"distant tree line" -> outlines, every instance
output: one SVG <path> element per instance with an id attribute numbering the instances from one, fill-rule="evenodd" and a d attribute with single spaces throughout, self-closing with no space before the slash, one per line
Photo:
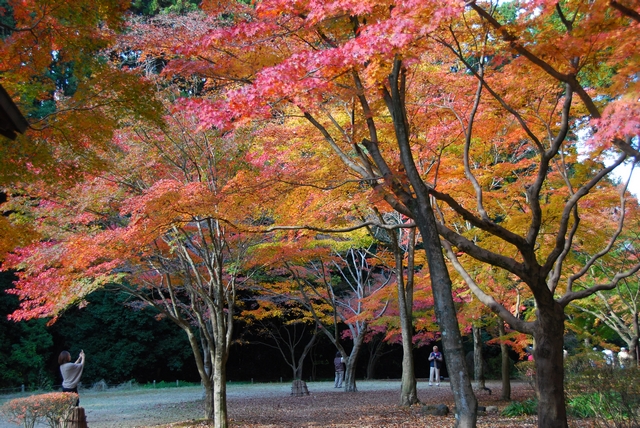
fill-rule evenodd
<path id="1" fill-rule="evenodd" d="M 82 381 L 92 383 L 103 379 L 109 383 L 119 383 L 133 379 L 140 382 L 146 382 L 192 378 L 192 360 L 185 336 L 168 321 L 155 319 L 156 314 L 152 310 L 138 309 L 127 306 L 127 295 L 106 290 L 94 293 L 87 299 L 88 305 L 83 309 L 72 308 L 56 323 L 48 327 L 46 318 L 19 322 L 8 321 L 6 316 L 18 307 L 18 298 L 5 292 L 11 285 L 11 275 L 4 272 L 0 274 L 0 341 L 3 345 L 0 349 L 0 389 L 24 385 L 30 389 L 51 387 L 61 383 L 56 357 L 63 350 L 68 350 L 75 357 L 82 348 L 88 356 Z"/>
<path id="2" fill-rule="evenodd" d="M 6 319 L 18 306 L 18 297 L 4 292 L 11 287 L 12 275 L 3 271 L 0 275 L 0 353 L 0 389 L 13 388 L 23 385 L 30 390 L 56 388 L 61 382 L 57 362 L 58 352 L 67 349 L 75 356 L 82 348 L 88 356 L 82 380 L 87 387 L 101 380 L 114 385 L 132 380 L 139 383 L 182 380 L 197 381 L 198 377 L 186 337 L 170 320 L 158 319 L 154 309 L 131 305 L 131 297 L 117 290 L 103 290 L 90 294 L 86 307 L 69 309 L 54 325 L 47 326 L 47 319 L 14 322 Z M 267 340 L 252 329 L 240 326 L 236 343 L 232 348 L 228 369 L 230 381 L 290 381 L 291 371 L 277 350 L 265 344 Z M 399 378 L 401 374 L 402 349 L 399 344 L 384 344 L 384 351 L 373 357 L 377 342 L 365 343 L 364 356 L 356 370 L 357 378 Z M 309 380 L 330 379 L 333 375 L 333 358 L 335 347 L 320 335 L 314 348 L 305 362 L 302 378 Z M 499 377 L 499 346 L 486 346 L 484 353 L 489 367 L 488 377 Z M 430 346 L 414 349 L 417 378 L 428 377 L 427 358 Z M 469 339 L 465 344 L 465 351 L 471 352 L 473 344 Z M 375 358 L 374 367 L 369 367 L 371 358 Z"/>

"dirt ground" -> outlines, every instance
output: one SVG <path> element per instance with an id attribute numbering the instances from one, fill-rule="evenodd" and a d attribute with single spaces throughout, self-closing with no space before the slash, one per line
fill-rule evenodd
<path id="1" fill-rule="evenodd" d="M 452 427 L 456 423 L 453 414 L 445 416 L 430 416 L 423 414 L 423 404 L 447 404 L 453 411 L 453 397 L 449 383 L 445 382 L 438 386 L 430 386 L 424 381 L 418 381 L 418 396 L 422 404 L 406 408 L 398 405 L 400 386 L 400 380 L 383 381 L 357 381 L 358 392 L 349 393 L 333 388 L 332 382 L 311 382 L 307 383 L 310 394 L 302 397 L 291 396 L 291 383 L 255 384 L 229 384 L 228 389 L 228 408 L 231 426 L 258 428 L 345 427 Z M 206 426 L 201 420 L 203 413 L 202 389 L 198 387 L 180 387 L 182 388 L 113 390 L 101 392 L 81 391 L 81 405 L 85 410 L 88 428 L 123 428 L 146 427 L 181 428 Z M 536 427 L 536 417 L 506 418 L 495 413 L 478 416 L 478 428 Z M 484 392 L 478 393 L 479 406 L 496 406 L 501 410 L 509 403 L 500 401 L 501 387 L 500 382 L 486 382 L 492 393 Z M 520 401 L 531 397 L 533 392 L 527 383 L 513 382 L 512 387 L 512 400 Z M 572 421 L 570 427 L 591 427 L 587 422 Z M 0 428 L 17 427 L 0 419 Z M 0 397 L 1 404 L 8 397 Z"/>

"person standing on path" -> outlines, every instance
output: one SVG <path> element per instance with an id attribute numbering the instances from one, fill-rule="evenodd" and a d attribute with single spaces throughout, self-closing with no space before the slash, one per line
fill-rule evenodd
<path id="1" fill-rule="evenodd" d="M 334 359 L 335 375 L 335 379 L 334 388 L 341 388 L 343 383 L 344 378 L 345 368 L 344 360 L 342 357 L 340 352 L 337 352 Z"/>
<path id="2" fill-rule="evenodd" d="M 632 366 L 633 362 L 633 358 L 630 353 L 629 353 L 625 347 L 622 347 L 620 351 L 617 356 L 618 358 L 620 368 L 628 368 Z"/>
<path id="3" fill-rule="evenodd" d="M 71 354 L 67 351 L 62 351 L 59 356 L 58 361 L 63 380 L 62 385 L 62 392 L 71 392 L 78 393 L 78 386 L 83 370 L 85 362 L 85 355 L 83 350 L 81 350 L 78 358 L 75 363 L 71 363 Z M 79 406 L 79 397 L 75 405 Z"/>
<path id="4" fill-rule="evenodd" d="M 436 386 L 439 386 L 440 380 L 440 370 L 443 359 L 442 353 L 440 353 L 437 346 L 433 346 L 433 352 L 431 352 L 428 359 L 430 362 L 430 371 L 429 384 L 431 387 L 433 382 L 435 378 Z"/>

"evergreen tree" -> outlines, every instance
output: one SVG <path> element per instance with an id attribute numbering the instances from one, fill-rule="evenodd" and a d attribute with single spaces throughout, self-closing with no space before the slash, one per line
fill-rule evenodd
<path id="1" fill-rule="evenodd" d="M 50 359 L 53 342 L 51 334 L 47 331 L 45 319 L 37 319 L 16 323 L 7 319 L 7 315 L 19 307 L 18 297 L 5 293 L 6 289 L 11 288 L 12 274 L 7 272 L 0 272 L 0 344 L 0 388 L 16 387 L 24 384 L 28 389 L 45 388 L 51 385 L 53 378 L 46 368 L 46 362 Z"/>
<path id="2" fill-rule="evenodd" d="M 57 336 L 56 351 L 69 350 L 74 357 L 83 349 L 87 358 L 82 380 L 86 384 L 93 383 L 104 379 L 108 383 L 120 383 L 134 379 L 139 382 L 147 382 L 178 379 L 189 380 L 189 373 L 197 376 L 192 360 L 191 349 L 185 335 L 171 322 L 156 319 L 157 312 L 149 308 L 143 308 L 138 304 L 129 304 L 130 297 L 121 292 L 102 290 L 88 296 L 88 305 L 82 309 L 74 308 L 65 313 L 52 328 Z"/>
<path id="3" fill-rule="evenodd" d="M 183 14 L 197 10 L 201 1 L 199 0 L 133 0 L 132 2 L 131 9 L 134 13 L 147 16 L 154 16 L 160 14 L 166 14 L 170 13 L 179 14 Z"/>

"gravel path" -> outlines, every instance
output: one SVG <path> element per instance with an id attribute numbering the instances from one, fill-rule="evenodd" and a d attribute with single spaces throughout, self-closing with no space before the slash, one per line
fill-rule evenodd
<path id="1" fill-rule="evenodd" d="M 80 391 L 81 406 L 85 409 L 88 428 L 126 428 L 145 427 L 201 419 L 203 391 L 201 387 L 177 387 L 157 389 L 111 389 L 103 392 L 87 391 Z M 335 389 L 332 382 L 307 382 L 310 397 L 306 399 L 291 397 L 291 383 L 229 384 L 227 390 L 228 406 L 231 418 L 241 419 L 253 411 L 260 411 L 257 405 L 264 406 L 263 416 L 257 415 L 258 419 L 268 419 L 268 413 L 281 405 L 285 405 L 294 398 L 294 407 L 289 411 L 293 414 L 309 412 L 303 406 L 310 405 L 312 410 L 315 397 L 324 397 L 336 395 L 337 402 L 348 401 L 349 397 L 341 394 L 345 394 L 342 389 Z M 401 384 L 400 380 L 384 380 L 366 381 L 357 381 L 358 391 L 378 394 L 388 392 L 389 399 L 385 400 L 394 403 L 399 394 Z M 418 380 L 418 396 L 422 402 L 441 401 L 446 396 L 452 396 L 449 382 L 444 382 L 438 387 L 434 386 L 430 387 L 426 381 Z M 487 386 L 494 390 L 494 398 L 498 393 L 500 382 L 487 382 Z M 0 428 L 14 428 L 18 425 L 8 423 L 5 419 L 0 419 Z M 0 405 L 14 397 L 2 396 L 0 400 Z M 47 427 L 47 425 L 39 424 L 39 428 Z"/>
<path id="2" fill-rule="evenodd" d="M 99 392 L 85 390 L 80 392 L 81 405 L 85 410 L 88 427 L 93 428 L 127 428 L 152 425 L 191 419 L 198 419 L 202 417 L 200 410 L 195 415 L 193 403 L 203 399 L 203 391 L 201 387 L 177 387 L 175 388 L 149 389 L 115 389 Z M 291 392 L 291 383 L 262 383 L 258 384 L 228 384 L 227 395 L 229 402 L 235 399 L 279 397 L 289 396 Z M 357 381 L 358 391 L 378 390 L 400 390 L 400 380 L 389 381 Z M 325 392 L 342 393 L 333 386 L 333 382 L 307 382 L 310 393 Z M 0 416 L 0 428 L 15 428 L 19 425 L 11 424 Z M 0 405 L 14 397 L 5 396 L 0 398 Z M 440 387 L 449 388 L 448 383 L 443 383 Z M 49 425 L 37 424 L 36 427 L 45 427 Z"/>

